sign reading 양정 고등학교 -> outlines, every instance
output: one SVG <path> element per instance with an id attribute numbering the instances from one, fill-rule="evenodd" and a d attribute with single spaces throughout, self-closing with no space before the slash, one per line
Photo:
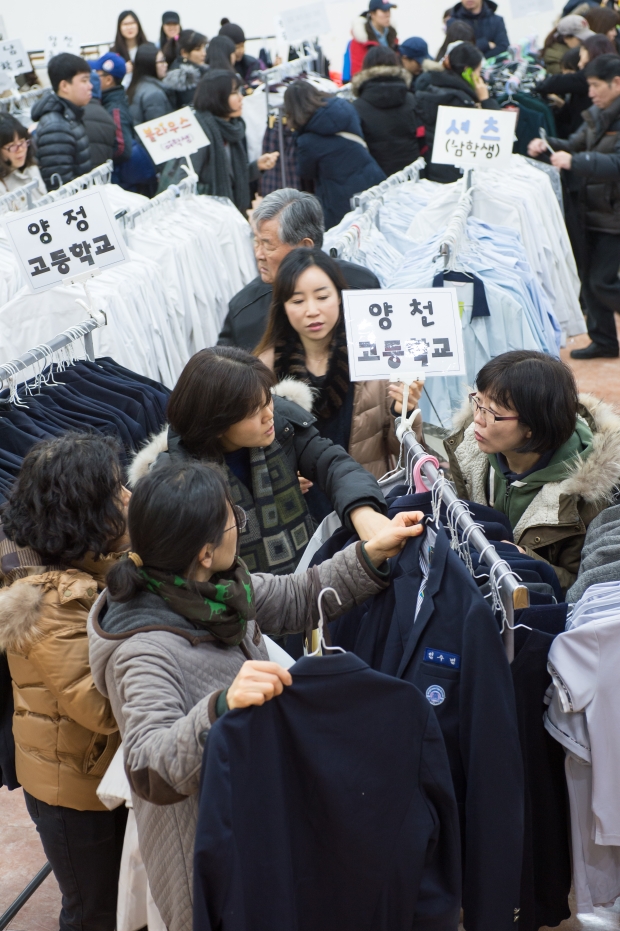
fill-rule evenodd
<path id="1" fill-rule="evenodd" d="M 102 187 L 95 187 L 74 196 L 28 211 L 7 215 L 3 220 L 10 244 L 19 261 L 31 289 L 36 292 L 47 290 L 93 269 L 101 270 L 128 260 L 127 249 Z"/>
<path id="2" fill-rule="evenodd" d="M 439 106 L 431 162 L 456 166 L 481 168 L 488 167 L 499 167 L 510 161 L 515 137 L 516 111 L 484 110 Z"/>
<path id="3" fill-rule="evenodd" d="M 462 330 L 457 293 L 454 288 L 419 289 L 362 290 L 343 291 L 343 302 L 351 381 L 360 381 L 382 379 L 401 380 L 442 375 L 462 375 L 466 373 L 463 347 Z"/>
<path id="4" fill-rule="evenodd" d="M 195 115 L 188 106 L 159 118 L 134 126 L 146 150 L 156 164 L 161 164 L 173 158 L 188 156 L 195 153 L 201 148 L 210 145 L 210 141 L 199 124 Z"/>

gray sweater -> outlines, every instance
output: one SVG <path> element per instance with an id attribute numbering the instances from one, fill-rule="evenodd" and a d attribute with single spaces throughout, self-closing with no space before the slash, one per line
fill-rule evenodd
<path id="1" fill-rule="evenodd" d="M 577 579 L 566 594 L 566 602 L 575 604 L 591 585 L 613 581 L 620 581 L 620 504 L 604 509 L 589 525 L 581 555 L 581 561 Z"/>
<path id="2" fill-rule="evenodd" d="M 326 619 L 333 619 L 387 586 L 386 581 L 372 571 L 356 543 L 305 574 L 280 576 L 252 574 L 257 620 L 249 622 L 246 637 L 239 647 L 222 646 L 174 612 L 156 595 L 144 592 L 126 604 L 108 603 L 105 591 L 93 606 L 88 623 L 91 668 L 97 689 L 109 699 L 123 739 L 125 764 L 138 826 L 140 847 L 152 893 L 168 931 L 192 931 L 192 864 L 197 812 L 197 796 L 204 744 L 216 717 L 215 705 L 220 692 L 231 684 L 246 659 L 265 660 L 269 659 L 261 634 L 296 633 L 318 623 L 317 600 L 321 588 L 332 586 L 341 598 L 342 607 L 328 593 L 323 600 Z"/>

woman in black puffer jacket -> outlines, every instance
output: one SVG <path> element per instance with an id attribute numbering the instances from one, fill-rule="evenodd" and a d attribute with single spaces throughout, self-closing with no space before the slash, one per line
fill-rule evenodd
<path id="1" fill-rule="evenodd" d="M 352 102 L 361 120 L 364 137 L 370 153 L 388 176 L 404 168 L 418 158 L 424 145 L 424 126 L 416 114 L 413 96 L 407 91 L 413 76 L 401 66 L 396 52 L 381 46 L 375 46 L 369 50 L 364 59 L 363 70 L 352 78 L 353 92 L 357 99 Z"/>

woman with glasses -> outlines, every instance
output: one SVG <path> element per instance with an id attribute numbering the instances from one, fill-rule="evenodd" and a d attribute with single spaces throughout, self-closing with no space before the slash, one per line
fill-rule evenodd
<path id="1" fill-rule="evenodd" d="M 127 92 L 131 117 L 135 125 L 164 116 L 174 109 L 162 82 L 168 70 L 168 65 L 163 51 L 150 44 L 145 44 L 139 47 L 135 58 L 132 82 Z"/>
<path id="2" fill-rule="evenodd" d="M 605 404 L 590 395 L 579 395 L 572 371 L 559 360 L 537 352 L 523 350 L 505 353 L 487 363 L 476 376 L 476 390 L 469 395 L 468 408 L 457 431 L 445 441 L 453 478 L 460 497 L 496 508 L 509 518 L 519 551 L 552 564 L 564 590 L 572 584 L 578 571 L 586 529 L 593 518 L 611 502 L 620 479 L 620 418 Z"/>
<path id="3" fill-rule="evenodd" d="M 123 738 L 125 768 L 130 784 L 142 855 L 154 899 L 168 931 L 191 931 L 193 858 L 202 757 L 211 726 L 230 709 L 241 709 L 275 699 L 293 682 L 289 671 L 269 658 L 262 632 L 274 635 L 309 631 L 318 624 L 317 595 L 326 586 L 336 591 L 322 600 L 329 621 L 388 586 L 389 572 L 385 559 L 398 553 L 409 539 L 422 533 L 420 512 L 401 513 L 366 543 L 354 543 L 314 569 L 295 575 L 251 574 L 239 555 L 239 512 L 220 469 L 193 461 L 156 468 L 138 482 L 128 508 L 129 555 L 107 573 L 108 595 L 101 595 L 91 615 L 90 659 L 97 688 L 109 699 Z"/>
<path id="4" fill-rule="evenodd" d="M 0 114 L 0 195 L 16 190 L 35 180 L 38 184 L 31 189 L 32 199 L 37 200 L 47 193 L 46 188 L 35 160 L 28 131 L 19 121 L 9 114 Z"/>
<path id="5" fill-rule="evenodd" d="M 225 474 L 233 503 L 247 512 L 247 524 L 240 532 L 240 553 L 251 572 L 267 572 L 280 575 L 294 572 L 315 529 L 300 483 L 300 475 L 323 491 L 344 525 L 366 540 L 388 525 L 386 501 L 375 478 L 339 446 L 319 433 L 314 416 L 294 401 L 301 389 L 307 395 L 307 388 L 291 380 L 278 386 L 283 396 L 275 396 L 270 392 L 276 381 L 273 372 L 258 358 L 238 348 L 218 346 L 198 352 L 188 361 L 169 399 L 167 414 L 170 426 L 135 457 L 128 479 L 133 487 L 157 461 L 156 469 L 169 460 L 180 470 L 193 460 L 216 464 Z"/>

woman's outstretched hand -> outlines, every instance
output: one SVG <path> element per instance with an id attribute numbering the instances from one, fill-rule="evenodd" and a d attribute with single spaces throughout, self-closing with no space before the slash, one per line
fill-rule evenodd
<path id="1" fill-rule="evenodd" d="M 275 167 L 279 157 L 279 152 L 275 152 L 265 153 L 257 159 L 257 165 L 260 171 L 267 171 Z"/>
<path id="2" fill-rule="evenodd" d="M 292 677 L 288 670 L 274 662 L 249 660 L 245 662 L 230 686 L 226 696 L 229 709 L 248 707 L 254 705 L 261 705 L 283 692 L 284 686 L 292 685 Z"/>
<path id="3" fill-rule="evenodd" d="M 408 539 L 422 534 L 424 529 L 421 523 L 424 517 L 423 512 L 401 512 L 392 519 L 388 524 L 369 540 L 365 544 L 366 553 L 375 566 L 379 566 L 388 558 L 395 555 L 402 550 Z"/>

